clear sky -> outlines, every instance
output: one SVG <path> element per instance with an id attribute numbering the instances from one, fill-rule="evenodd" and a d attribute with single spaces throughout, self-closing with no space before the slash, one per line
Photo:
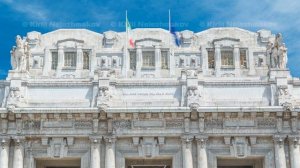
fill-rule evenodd
<path id="1" fill-rule="evenodd" d="M 129 19 L 133 28 L 144 27 L 158 27 L 168 29 L 168 9 L 171 9 L 172 17 L 172 21 L 178 31 L 188 29 L 197 32 L 213 27 L 238 27 L 253 31 L 257 31 L 261 29 L 269 29 L 274 33 L 282 32 L 288 51 L 289 61 L 288 65 L 294 77 L 300 77 L 300 47 L 300 15 L 300 1 L 294 0 L 180 0 L 97 0 L 93 1 L 83 0 L 32 0 L 28 1 L 14 0 L 0 0 L 0 54 L 1 58 L 0 65 L 0 79 L 4 79 L 11 68 L 10 63 L 10 49 L 14 45 L 16 35 L 26 36 L 26 33 L 30 31 L 38 31 L 44 33 L 61 28 L 84 28 L 101 33 L 108 30 L 119 31 L 125 31 L 125 12 L 127 9 Z"/>

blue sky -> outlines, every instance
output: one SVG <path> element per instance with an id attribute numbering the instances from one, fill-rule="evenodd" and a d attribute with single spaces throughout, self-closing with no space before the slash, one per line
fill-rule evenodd
<path id="1" fill-rule="evenodd" d="M 27 32 L 36 30 L 44 33 L 61 28 L 86 28 L 100 33 L 109 30 L 120 31 L 124 31 L 125 12 L 127 9 L 129 19 L 133 28 L 142 27 L 159 27 L 168 29 L 168 9 L 171 9 L 173 23 L 176 25 L 176 30 L 183 30 L 188 29 L 197 32 L 213 27 L 239 27 L 254 31 L 261 29 L 270 29 L 274 33 L 282 32 L 288 51 L 289 61 L 288 65 L 294 77 L 300 77 L 300 49 L 300 41 L 297 39 L 300 38 L 300 1 L 294 0 L 186 0 L 182 1 L 176 0 L 103 0 L 94 1 L 82 0 L 32 0 L 28 1 L 12 0 L 0 0 L 0 21 L 1 25 L 0 34 L 0 54 L 1 58 L 0 65 L 0 79 L 4 79 L 10 67 L 10 49 L 14 45 L 16 35 L 26 36 Z"/>

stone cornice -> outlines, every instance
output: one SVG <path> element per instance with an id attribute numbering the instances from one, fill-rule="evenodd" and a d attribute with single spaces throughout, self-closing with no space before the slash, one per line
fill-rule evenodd
<path id="1" fill-rule="evenodd" d="M 266 106 L 264 107 L 199 107 L 197 108 L 197 112 L 202 113 L 216 113 L 214 112 L 222 113 L 226 113 L 255 112 L 283 112 L 284 110 L 282 106 Z M 181 112 L 187 113 L 191 112 L 189 107 L 110 107 L 107 109 L 107 113 L 147 113 L 151 112 L 156 113 L 164 112 L 165 113 L 170 112 L 174 113 Z M 88 108 L 90 107 L 84 108 L 53 108 L 49 107 L 41 108 L 27 107 L 29 108 L 15 108 L 14 113 L 99 113 L 98 108 Z M 5 108 L 0 108 L 0 113 L 7 113 L 7 109 Z M 293 112 L 295 113 L 300 112 L 300 108 L 295 108 Z"/>

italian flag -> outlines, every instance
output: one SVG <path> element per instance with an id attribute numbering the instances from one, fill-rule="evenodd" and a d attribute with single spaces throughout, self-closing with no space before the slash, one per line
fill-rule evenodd
<path id="1" fill-rule="evenodd" d="M 126 26 L 127 36 L 129 41 L 129 45 L 132 47 L 134 47 L 134 41 L 131 35 L 131 26 L 128 20 L 127 15 L 126 17 Z"/>

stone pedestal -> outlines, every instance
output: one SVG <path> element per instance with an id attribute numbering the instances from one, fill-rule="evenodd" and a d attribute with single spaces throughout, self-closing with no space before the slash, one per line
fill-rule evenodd
<path id="1" fill-rule="evenodd" d="M 8 139 L 0 139 L 1 140 L 0 155 L 0 167 L 3 168 L 10 168 L 8 167 L 9 165 L 8 166 L 9 160 L 9 148 L 10 140 Z"/>
<path id="2" fill-rule="evenodd" d="M 289 69 L 276 69 L 272 68 L 274 69 L 270 69 L 269 75 L 271 79 L 280 78 L 289 78 L 291 77 Z"/>
<path id="3" fill-rule="evenodd" d="M 8 78 L 7 76 L 6 80 L 17 79 L 24 79 L 29 78 L 29 74 L 28 71 L 21 71 L 9 70 L 8 74 Z"/>

